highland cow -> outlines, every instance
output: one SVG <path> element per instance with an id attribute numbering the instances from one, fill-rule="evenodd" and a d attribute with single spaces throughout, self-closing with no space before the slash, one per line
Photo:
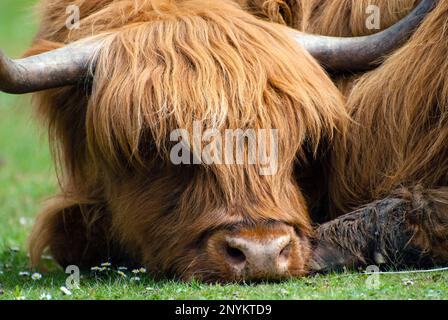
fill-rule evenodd
<path id="1" fill-rule="evenodd" d="M 361 76 L 359 83 L 345 85 L 345 97 L 335 85 L 341 72 L 369 70 L 378 65 L 380 59 L 399 47 L 433 7 L 435 1 L 425 0 L 409 15 L 383 31 L 369 37 L 333 38 L 301 33 L 289 27 L 306 30 L 314 18 L 304 16 L 313 1 L 290 2 L 286 1 L 112 0 L 44 0 L 41 4 L 41 24 L 33 45 L 23 60 L 12 61 L 0 55 L 0 90 L 16 93 L 43 91 L 35 94 L 36 111 L 48 127 L 51 144 L 58 170 L 61 193 L 52 199 L 37 219 L 30 238 L 31 261 L 36 264 L 46 247 L 61 265 L 73 264 L 89 267 L 102 261 L 144 264 L 154 276 L 194 277 L 207 281 L 228 281 L 280 279 L 307 274 L 310 270 L 366 262 L 372 245 L 370 238 L 383 224 L 370 221 L 367 208 L 323 225 L 313 238 L 313 220 L 325 222 L 369 202 L 391 195 L 400 186 L 442 187 L 446 165 L 441 144 L 429 153 L 410 148 L 413 139 L 431 141 L 444 137 L 442 131 L 433 131 L 445 121 L 437 107 L 447 96 L 435 88 L 419 91 L 428 107 L 417 113 L 416 96 L 406 97 L 412 91 L 396 76 L 402 62 L 405 75 L 416 71 L 409 64 L 416 63 L 415 45 L 430 32 L 432 38 L 444 31 L 440 18 L 446 5 L 441 2 L 409 42 L 376 70 Z M 191 132 L 196 121 L 219 132 L 229 129 L 278 129 L 278 167 L 275 175 L 260 175 L 260 164 L 175 165 L 170 160 L 170 133 L 178 128 Z M 443 190 L 396 194 L 401 196 L 393 207 L 407 218 L 415 202 L 436 215 L 444 209 Z M 443 235 L 443 231 L 427 229 L 424 218 L 416 223 L 417 245 L 426 250 L 426 237 Z M 65 10 L 68 4 L 78 5 L 82 14 L 79 29 L 67 30 Z M 394 110 L 405 114 L 408 129 L 422 128 L 405 139 L 409 131 L 395 125 Z M 427 167 L 432 160 L 437 167 L 439 181 L 419 179 L 414 175 L 436 177 Z M 428 42 L 430 55 L 442 52 L 444 46 Z M 382 176 L 391 170 L 402 173 L 391 183 Z M 426 64 L 420 71 L 423 82 L 434 69 Z M 383 100 L 390 109 L 374 117 Z M 440 57 L 437 84 L 444 83 Z M 408 152 L 418 152 L 424 159 L 405 157 Z M 356 223 L 357 229 L 349 222 L 351 216 Z M 385 232 L 384 240 L 394 234 Z M 408 232 L 406 224 L 399 232 Z M 383 254 L 382 247 L 373 253 Z M 371 98 L 367 91 L 376 90 Z M 333 79 L 321 67 L 331 72 Z"/>

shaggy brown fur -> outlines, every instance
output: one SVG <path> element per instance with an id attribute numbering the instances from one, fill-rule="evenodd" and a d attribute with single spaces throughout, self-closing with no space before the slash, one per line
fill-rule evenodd
<path id="1" fill-rule="evenodd" d="M 268 20 L 309 32 L 342 36 L 371 34 L 365 25 L 367 4 L 377 4 L 381 10 L 381 27 L 385 28 L 397 21 L 412 9 L 418 0 L 304 0 L 235 0 L 241 7 L 228 1 L 108 0 L 74 1 L 82 11 L 81 29 L 68 32 L 64 26 L 67 0 L 44 0 L 42 4 L 42 24 L 31 53 L 42 52 L 72 41 L 94 35 L 105 39 L 92 85 L 47 91 L 37 96 L 39 114 L 47 122 L 61 177 L 61 195 L 39 216 L 31 238 L 31 256 L 34 263 L 47 245 L 59 262 L 89 265 L 107 257 L 121 259 L 124 253 L 145 264 L 154 275 L 196 276 L 208 280 L 241 280 L 245 275 L 235 275 L 222 263 L 219 243 L 224 231 L 256 238 L 268 234 L 289 232 L 286 225 L 294 226 L 299 235 L 294 241 L 293 263 L 288 275 L 305 274 L 310 251 L 307 238 L 311 235 L 309 212 L 324 221 L 381 198 L 397 199 L 397 210 L 377 202 L 346 218 L 335 221 L 318 234 L 323 242 L 338 243 L 342 266 L 375 259 L 371 239 L 377 230 L 383 230 L 383 239 L 395 240 L 396 250 L 407 250 L 396 234 L 408 236 L 411 244 L 437 261 L 446 259 L 446 220 L 448 152 L 445 142 L 448 137 L 447 109 L 448 1 L 441 1 L 410 41 L 400 50 L 385 59 L 384 65 L 373 71 L 352 76 L 339 76 L 333 79 L 347 98 L 345 109 L 339 92 L 311 57 L 290 42 L 283 27 L 261 21 Z M 168 157 L 170 129 L 190 128 L 194 119 L 202 120 L 203 127 L 226 128 L 279 128 L 279 174 L 269 177 L 258 175 L 257 166 L 172 166 Z M 416 197 L 419 209 L 419 221 L 406 224 L 393 224 L 401 219 L 412 220 Z M 389 217 L 371 228 L 377 206 Z M 354 230 L 349 219 L 362 216 Z M 383 255 L 389 250 L 376 243 Z M 346 111 L 355 121 L 347 122 Z M 398 193 L 404 185 L 410 191 Z M 261 19 L 247 14 L 242 8 Z"/>
<path id="2" fill-rule="evenodd" d="M 43 250 L 48 247 L 59 263 L 91 265 L 108 256 L 113 259 L 121 258 L 114 248 L 119 247 L 138 262 L 145 264 L 154 275 L 173 275 L 185 278 L 194 276 L 207 280 L 239 280 L 246 277 L 230 272 L 223 262 L 216 239 L 222 230 L 254 238 L 274 232 L 287 232 L 276 224 L 293 226 L 297 234 L 292 244 L 292 262 L 285 275 L 301 275 L 306 272 L 309 253 L 310 220 L 306 203 L 293 174 L 294 162 L 304 156 L 303 145 L 315 152 L 323 140 L 330 141 L 336 131 L 343 133 L 347 119 L 339 92 L 315 61 L 289 38 L 285 29 L 255 18 L 230 1 L 172 0 L 113 1 L 107 0 L 76 1 L 82 12 L 81 29 L 68 32 L 65 28 L 65 10 L 68 0 L 46 0 L 41 3 L 42 23 L 31 52 L 45 51 L 53 47 L 92 35 L 103 37 L 104 46 L 99 53 L 93 85 L 59 89 L 36 95 L 39 115 L 46 121 L 60 174 L 61 194 L 38 218 L 30 239 L 32 262 L 37 263 Z M 257 165 L 173 166 L 169 160 L 170 131 L 179 128 L 192 130 L 193 120 L 200 120 L 204 128 L 216 128 L 221 131 L 230 128 L 279 128 L 279 170 L 275 176 L 259 176 Z M 102 239 L 105 233 L 113 240 Z"/>
<path id="3" fill-rule="evenodd" d="M 348 96 L 347 108 L 355 122 L 348 127 L 350 134 L 345 138 L 337 139 L 333 156 L 334 171 L 330 178 L 330 185 L 338 184 L 338 188 L 330 188 L 330 198 L 334 207 L 332 214 L 337 215 L 349 209 L 388 195 L 394 190 L 403 186 L 411 189 L 417 185 L 421 186 L 430 197 L 435 194 L 440 205 L 433 207 L 430 201 L 421 201 L 422 207 L 419 221 L 414 225 L 414 229 L 426 231 L 415 231 L 410 243 L 431 259 L 439 263 L 447 263 L 448 212 L 446 204 L 448 190 L 444 187 L 448 185 L 448 148 L 446 144 L 448 137 L 448 50 L 448 2 L 442 0 L 439 5 L 405 46 L 387 59 L 383 65 L 376 70 L 363 76 L 355 83 Z"/>
<path id="4" fill-rule="evenodd" d="M 362 36 L 375 33 L 379 30 L 366 28 L 366 19 L 369 14 L 365 11 L 369 5 L 374 5 L 378 7 L 381 15 L 380 28 L 384 29 L 392 25 L 408 14 L 420 0 L 397 0 L 393 1 L 383 0 L 337 0 L 333 1 L 319 0 L 235 0 L 243 7 L 252 13 L 264 19 L 289 26 L 304 32 L 333 36 Z"/>
<path id="5" fill-rule="evenodd" d="M 333 198 L 337 203 L 339 208 L 345 211 L 349 206 L 376 199 L 386 194 L 401 184 L 422 184 L 427 187 L 444 186 L 447 182 L 448 159 L 443 141 L 447 139 L 448 62 L 446 58 L 448 53 L 448 3 L 441 0 L 436 9 L 428 17 L 413 37 L 403 48 L 387 58 L 381 67 L 373 71 L 358 76 L 359 80 L 347 90 L 347 108 L 355 121 L 350 124 L 347 146 L 342 143 L 335 149 L 335 156 L 338 164 L 334 183 L 338 186 L 331 189 L 336 191 Z M 381 14 L 381 29 L 386 28 L 396 22 L 409 12 L 419 2 L 415 0 L 398 1 L 372 0 L 338 0 L 334 1 L 314 0 L 305 1 L 283 1 L 289 4 L 290 10 L 299 10 L 297 21 L 290 23 L 306 32 L 337 36 L 358 36 L 370 34 L 377 31 L 367 29 L 365 22 L 368 15 L 365 10 L 369 4 L 379 6 Z M 367 194 L 353 196 L 364 192 L 360 190 L 372 190 Z M 275 3 L 279 1 L 265 1 Z"/>
<path id="6" fill-rule="evenodd" d="M 360 206 L 387 196 L 404 186 L 412 189 L 418 185 L 429 194 L 437 192 L 442 199 L 446 197 L 448 178 L 448 148 L 446 144 L 448 137 L 448 2 L 442 0 L 411 39 L 399 50 L 385 59 L 384 64 L 376 70 L 363 74 L 338 76 L 333 79 L 347 98 L 346 107 L 354 121 L 349 124 L 347 135 L 336 139 L 331 156 L 324 155 L 311 166 L 298 168 L 314 183 L 309 187 L 311 203 L 328 203 L 328 207 L 320 206 L 315 210 L 320 211 L 320 221 L 338 216 Z M 289 25 L 306 32 L 335 36 L 361 36 L 377 32 L 366 27 L 367 5 L 378 5 L 381 15 L 381 29 L 385 29 L 406 15 L 420 1 L 414 0 L 321 0 L 287 1 L 265 0 L 257 3 L 259 15 L 268 19 Z M 445 219 L 437 219 L 441 224 L 433 226 L 433 232 L 437 233 L 439 229 L 448 230 Z M 343 239 L 345 233 L 341 231 L 338 238 L 348 244 L 356 240 L 350 237 Z M 448 214 L 444 206 L 437 214 L 443 216 Z M 422 245 L 422 250 L 432 250 L 428 245 Z M 367 235 L 361 231 L 358 240 Z M 262 11 L 267 7 L 271 8 L 270 13 Z M 329 190 L 329 196 L 325 197 L 325 190 Z M 427 222 L 432 219 L 428 213 Z M 290 12 L 294 12 L 292 21 Z M 253 4 L 257 1 L 246 1 Z"/>
<path id="7" fill-rule="evenodd" d="M 412 187 L 419 184 L 426 188 L 434 188 L 448 185 L 448 148 L 446 144 L 448 137 L 448 57 L 448 2 L 442 0 L 435 10 L 429 16 L 410 41 L 401 49 L 388 58 L 383 65 L 374 71 L 362 76 L 356 83 L 348 97 L 347 108 L 356 123 L 350 125 L 350 134 L 345 142 L 342 138 L 337 144 L 334 156 L 335 173 L 330 182 L 338 184 L 338 189 L 332 189 L 332 198 L 337 208 L 342 211 L 355 205 L 383 197 L 400 186 Z"/>

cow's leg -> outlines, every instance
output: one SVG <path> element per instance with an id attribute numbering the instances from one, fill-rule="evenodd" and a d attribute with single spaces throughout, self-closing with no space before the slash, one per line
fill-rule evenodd
<path id="1" fill-rule="evenodd" d="M 315 247 L 312 268 L 317 271 L 327 271 L 336 270 L 346 267 L 363 267 L 374 264 L 397 268 L 429 266 L 448 263 L 448 188 L 425 190 L 416 187 L 414 190 L 401 190 L 392 196 L 370 204 L 352 213 L 343 216 L 320 226 L 316 231 Z"/>
<path id="2" fill-rule="evenodd" d="M 43 251 L 48 248 L 54 259 L 62 266 L 72 265 L 76 265 L 82 268 L 87 268 L 97 265 L 102 262 L 113 260 L 115 262 L 121 262 L 126 258 L 121 256 L 121 251 L 113 239 L 110 229 L 110 216 L 105 207 L 101 204 L 79 204 L 61 196 L 53 199 L 38 217 L 34 225 L 29 241 L 31 260 L 33 264 L 37 264 Z"/>

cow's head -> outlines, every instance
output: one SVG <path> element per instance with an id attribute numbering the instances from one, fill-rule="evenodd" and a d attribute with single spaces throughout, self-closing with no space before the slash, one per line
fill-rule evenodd
<path id="1" fill-rule="evenodd" d="M 176 3 L 166 1 L 156 7 L 149 1 L 142 19 L 50 52 L 15 62 L 0 56 L 1 90 L 20 93 L 76 84 L 82 78 L 91 75 L 85 100 L 69 102 L 78 109 L 83 122 L 70 141 L 61 139 L 62 143 L 73 143 L 86 152 L 85 158 L 70 154 L 64 159 L 83 169 L 86 186 L 98 186 L 91 198 L 99 197 L 104 208 L 110 215 L 110 232 L 128 252 L 145 264 L 152 273 L 208 280 L 237 280 L 278 279 L 305 274 L 311 250 L 309 240 L 311 229 L 306 201 L 293 174 L 294 164 L 302 158 L 305 148 L 314 152 L 323 139 L 331 139 L 335 131 L 343 131 L 347 119 L 340 94 L 312 54 L 330 69 L 365 68 L 379 56 L 378 46 L 388 34 L 374 38 L 338 39 L 305 35 L 258 19 L 228 1 L 189 0 Z M 235 146 L 244 149 L 242 161 L 204 159 L 204 149 L 221 152 L 226 130 L 256 133 L 255 148 L 247 138 Z M 173 156 L 179 156 L 178 132 L 185 132 L 191 143 L 186 143 L 188 160 L 176 161 Z M 266 165 L 259 156 L 260 149 L 275 161 L 274 171 L 266 171 Z M 75 194 L 85 188 L 68 181 L 68 189 Z M 195 144 L 195 128 L 201 132 L 202 142 Z M 369 55 L 355 52 L 367 46 Z M 120 7 L 109 6 L 104 10 L 122 10 Z M 69 88 L 79 93 L 85 86 Z M 206 138 L 203 133 L 211 129 L 212 135 Z M 110 11 L 97 17 L 114 16 Z M 274 135 L 258 135 L 276 130 Z M 348 62 L 347 55 L 353 55 L 352 63 Z M 250 153 L 257 155 L 251 162 Z"/>
<path id="2" fill-rule="evenodd" d="M 166 9 L 156 21 L 129 27 L 105 39 L 98 53 L 92 91 L 87 108 L 87 138 L 94 165 L 109 179 L 107 200 L 112 216 L 112 228 L 128 248 L 136 252 L 150 270 L 186 277 L 192 276 L 209 280 L 275 279 L 305 273 L 310 251 L 308 240 L 311 230 L 306 202 L 294 177 L 294 164 L 302 156 L 305 143 L 310 150 L 316 148 L 322 138 L 330 138 L 336 129 L 342 130 L 345 114 L 339 92 L 319 65 L 289 35 L 290 30 L 259 20 L 229 2 L 215 2 L 205 6 L 203 1 L 189 1 L 177 10 L 189 12 L 178 16 Z M 272 161 L 264 162 L 257 152 L 264 152 Z"/>

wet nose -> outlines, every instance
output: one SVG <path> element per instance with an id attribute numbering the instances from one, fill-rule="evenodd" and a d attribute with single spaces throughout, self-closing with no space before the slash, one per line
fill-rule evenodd
<path id="1" fill-rule="evenodd" d="M 280 236 L 264 239 L 250 239 L 242 237 L 226 237 L 226 260 L 229 266 L 238 274 L 243 275 L 245 279 L 257 279 L 262 278 L 274 279 L 283 277 L 288 269 L 291 256 L 291 244 L 292 240 L 290 235 L 285 234 Z"/>

